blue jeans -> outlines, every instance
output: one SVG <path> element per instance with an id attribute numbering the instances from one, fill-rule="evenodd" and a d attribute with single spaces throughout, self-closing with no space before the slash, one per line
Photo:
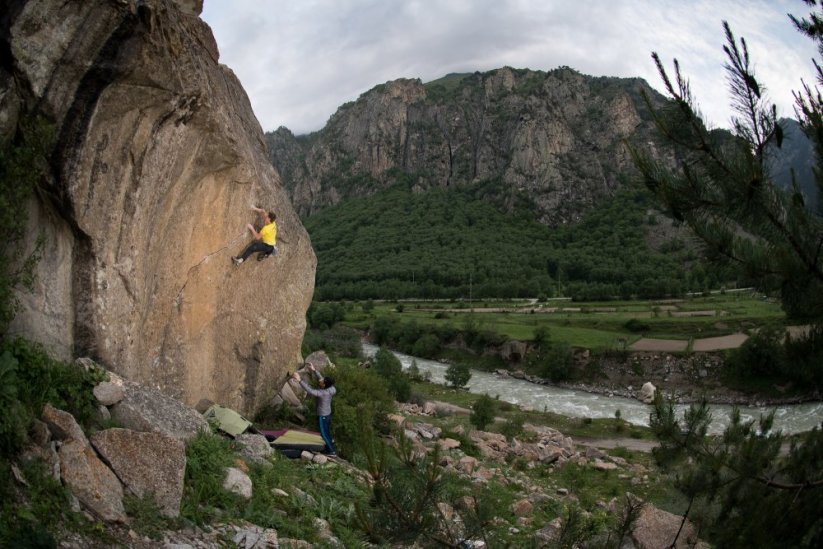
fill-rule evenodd
<path id="1" fill-rule="evenodd" d="M 250 243 L 247 247 L 239 257 L 245 261 L 252 253 L 257 252 L 264 254 L 269 254 L 273 252 L 274 246 L 266 244 L 261 241 L 255 241 Z"/>
<path id="2" fill-rule="evenodd" d="M 318 416 L 318 423 L 321 436 L 326 446 L 326 453 L 336 455 L 336 450 L 331 437 L 331 429 L 332 415 L 326 416 Z"/>

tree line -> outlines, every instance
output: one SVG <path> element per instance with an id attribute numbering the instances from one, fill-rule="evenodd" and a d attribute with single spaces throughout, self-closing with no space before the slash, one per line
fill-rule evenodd
<path id="1" fill-rule="evenodd" d="M 700 250 L 682 239 L 665 242 L 659 251 L 651 248 L 645 234 L 656 229 L 659 217 L 647 213 L 654 204 L 647 190 L 630 185 L 597 206 L 577 225 L 552 228 L 537 222 L 527 210 L 507 211 L 487 198 L 491 184 L 429 190 L 425 193 L 414 193 L 404 182 L 367 198 L 354 199 L 324 210 L 304 220 L 318 258 L 315 300 L 429 298 L 449 299 L 546 297 L 563 296 L 581 300 L 598 300 L 676 296 L 739 281 L 734 271 L 717 269 L 698 263 Z"/>

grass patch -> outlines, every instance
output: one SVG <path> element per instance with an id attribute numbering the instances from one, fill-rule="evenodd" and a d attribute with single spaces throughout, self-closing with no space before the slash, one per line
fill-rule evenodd
<path id="1" fill-rule="evenodd" d="M 131 519 L 130 527 L 136 532 L 141 535 L 156 541 L 162 539 L 163 532 L 172 527 L 172 522 L 164 518 L 161 514 L 152 495 L 147 494 L 140 498 L 133 495 L 125 495 L 123 499 L 124 508 L 127 514 Z"/>
<path id="2" fill-rule="evenodd" d="M 676 311 L 717 310 L 719 315 L 711 317 L 676 317 L 661 309 L 663 302 L 652 300 L 603 302 L 581 302 L 555 301 L 539 304 L 527 303 L 521 300 L 502 300 L 475 302 L 471 304 L 474 310 L 466 302 L 440 301 L 403 301 L 403 313 L 397 313 L 397 302 L 375 302 L 373 309 L 366 315 L 357 307 L 346 313 L 345 324 L 365 331 L 377 317 L 385 316 L 416 322 L 422 325 L 444 328 L 464 326 L 470 317 L 484 330 L 488 330 L 508 339 L 532 340 L 538 327 L 547 328 L 551 341 L 594 350 L 617 348 L 622 340 L 631 343 L 641 337 L 624 326 L 632 319 L 640 319 L 649 328 L 641 333 L 645 337 L 664 339 L 683 339 L 722 336 L 767 324 L 785 324 L 785 315 L 778 304 L 753 294 L 726 294 L 684 299 L 664 303 Z M 489 312 L 482 309 L 506 309 L 506 312 Z"/>
<path id="3" fill-rule="evenodd" d="M 22 464 L 20 471 L 26 484 L 24 494 L 13 489 L 9 483 L 4 483 L 0 496 L 0 547 L 57 547 L 56 536 L 65 531 L 79 532 L 97 539 L 104 543 L 110 541 L 103 531 L 90 522 L 81 514 L 71 510 L 71 497 L 67 488 L 63 486 L 59 480 L 53 477 L 44 462 L 37 460 Z M 6 479 L 12 478 L 11 465 L 3 460 L 0 464 L 0 474 Z"/>
<path id="4" fill-rule="evenodd" d="M 184 498 L 181 508 L 182 517 L 202 526 L 212 522 L 243 519 L 264 528 L 276 528 L 281 536 L 319 542 L 312 518 L 318 517 L 328 521 L 337 537 L 348 547 L 357 547 L 362 537 L 355 522 L 355 502 L 367 500 L 367 489 L 335 465 L 322 466 L 298 460 L 290 460 L 275 453 L 267 463 L 250 465 L 248 474 L 254 487 L 251 500 L 246 501 L 222 487 L 226 467 L 233 466 L 236 458 L 234 442 L 214 434 L 202 434 L 190 442 L 187 448 L 187 465 Z M 153 525 L 149 521 L 145 527 L 149 536 Z"/>

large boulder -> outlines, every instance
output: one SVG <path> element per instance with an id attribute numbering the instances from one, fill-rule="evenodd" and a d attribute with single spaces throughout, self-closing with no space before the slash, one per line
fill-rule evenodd
<path id="1" fill-rule="evenodd" d="M 654 400 L 657 389 L 651 382 L 645 382 L 641 388 L 638 398 L 641 401 L 647 404 L 651 404 Z"/>
<path id="2" fill-rule="evenodd" d="M 158 433 L 143 433 L 126 429 L 114 428 L 96 432 L 91 438 L 92 445 L 130 492 L 140 498 L 151 495 L 163 515 L 172 518 L 178 517 L 183 493 L 186 462 L 185 446 L 180 440 Z"/>
<path id="3" fill-rule="evenodd" d="M 34 293 L 20 293 L 22 309 L 11 329 L 39 341 L 62 358 L 88 354 L 127 378 L 151 386 L 192 406 L 205 397 L 248 415 L 272 399 L 287 371 L 300 363 L 300 347 L 313 288 L 316 260 L 308 237 L 266 152 L 263 133 L 235 73 L 222 64 L 211 29 L 198 17 L 203 0 L 84 1 L 14 0 L 6 3 L 0 31 L 5 53 L 11 54 L 0 67 L 0 139 L 7 139 L 23 124 L 25 112 L 41 115 L 53 123 L 56 136 L 49 179 L 26 207 L 29 214 L 29 250 L 41 232 L 46 236 Z M 279 253 L 271 259 L 235 267 L 229 259 L 250 241 L 245 225 L 256 220 L 251 204 L 277 213 Z"/>
<path id="4" fill-rule="evenodd" d="M 697 537 L 697 532 L 693 524 L 688 520 L 684 521 L 683 517 L 657 508 L 649 504 L 645 504 L 642 509 L 632 532 L 632 537 L 635 544 L 639 549 L 650 549 L 664 547 L 688 548 L 697 547 L 706 547 L 708 546 Z"/>
<path id="5" fill-rule="evenodd" d="M 526 354 L 527 350 L 527 344 L 524 342 L 516 340 L 509 340 L 503 344 L 500 350 L 500 355 L 503 360 L 507 362 L 512 362 L 516 363 L 522 361 Z"/>
<path id="6" fill-rule="evenodd" d="M 210 427 L 205 417 L 171 397 L 165 395 L 159 391 L 136 383 L 125 380 L 114 374 L 113 383 L 123 387 L 125 397 L 111 407 L 111 415 L 120 425 L 134 431 L 163 433 L 168 436 L 183 441 L 187 441 L 197 436 L 201 432 L 210 432 Z"/>
<path id="7" fill-rule="evenodd" d="M 87 441 L 71 440 L 60 446 L 58 451 L 61 478 L 78 500 L 95 515 L 103 520 L 113 522 L 126 522 L 127 518 L 123 504 L 123 493 L 122 486 L 116 476 L 100 459 Z"/>
<path id="8" fill-rule="evenodd" d="M 325 351 L 319 350 L 321 351 L 316 351 L 307 356 L 304 361 L 305 365 L 311 364 L 319 372 L 321 372 L 332 365 L 331 361 Z"/>

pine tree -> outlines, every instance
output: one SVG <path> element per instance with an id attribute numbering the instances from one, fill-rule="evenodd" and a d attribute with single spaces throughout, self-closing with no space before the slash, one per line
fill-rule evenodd
<path id="1" fill-rule="evenodd" d="M 818 209 L 810 206 L 797 186 L 787 192 L 776 185 L 768 169 L 769 152 L 782 145 L 783 131 L 777 120 L 776 107 L 768 101 L 765 87 L 756 77 L 745 39 L 737 40 L 728 24 L 723 22 L 726 38 L 726 68 L 735 114 L 731 136 L 726 132 L 708 130 L 702 121 L 688 83 L 675 59 L 673 82 L 656 52 L 652 56 L 671 100 L 666 108 L 654 112 L 658 128 L 678 149 L 677 169 L 634 148 L 632 153 L 648 188 L 664 203 L 673 217 L 688 224 L 705 243 L 710 258 L 727 261 L 740 267 L 751 279 L 759 281 L 765 290 L 780 290 L 788 316 L 809 321 L 823 319 L 823 220 Z M 818 91 L 804 84 L 804 91 L 796 94 L 798 116 L 807 134 L 815 143 L 818 153 L 818 166 L 815 172 L 818 188 L 823 188 L 823 173 L 820 162 L 823 143 L 822 101 Z M 823 47 L 820 20 L 812 16 L 812 21 L 795 21 L 796 25 Z M 821 79 L 820 67 L 815 63 Z"/>
<path id="2" fill-rule="evenodd" d="M 768 102 L 765 88 L 755 75 L 745 39 L 737 40 L 725 22 L 727 70 L 736 116 L 731 134 L 708 130 L 702 123 L 688 84 L 675 60 L 673 82 L 656 53 L 652 55 L 672 102 L 662 111 L 654 113 L 659 127 L 679 149 L 677 168 L 634 150 L 633 155 L 648 187 L 659 197 L 675 218 L 687 223 L 706 244 L 711 257 L 735 263 L 767 289 L 780 289 L 786 314 L 817 325 L 803 347 L 807 364 L 815 364 L 817 381 L 823 364 L 820 341 L 823 313 L 823 221 L 820 208 L 809 205 L 795 184 L 787 193 L 776 186 L 768 171 L 768 152 L 782 145 L 783 136 L 775 107 Z M 729 428 L 719 437 L 707 436 L 710 415 L 706 405 L 692 406 L 682 421 L 676 418 L 672 405 L 658 398 L 650 423 L 662 445 L 654 452 L 659 462 L 674 474 L 676 485 L 689 499 L 687 514 L 701 526 L 701 534 L 720 547 L 823 547 L 823 433 L 818 427 L 788 444 L 782 433 L 772 431 L 773 414 L 756 421 L 743 421 L 735 409 Z M 823 191 L 823 101 L 817 87 L 802 83 L 802 91 L 795 93 L 797 117 L 817 150 L 816 184 Z M 817 42 L 819 52 L 823 57 L 823 1 L 803 0 L 816 11 L 807 19 L 791 19 L 797 29 Z M 823 85 L 823 71 L 816 60 L 818 85 Z"/>

